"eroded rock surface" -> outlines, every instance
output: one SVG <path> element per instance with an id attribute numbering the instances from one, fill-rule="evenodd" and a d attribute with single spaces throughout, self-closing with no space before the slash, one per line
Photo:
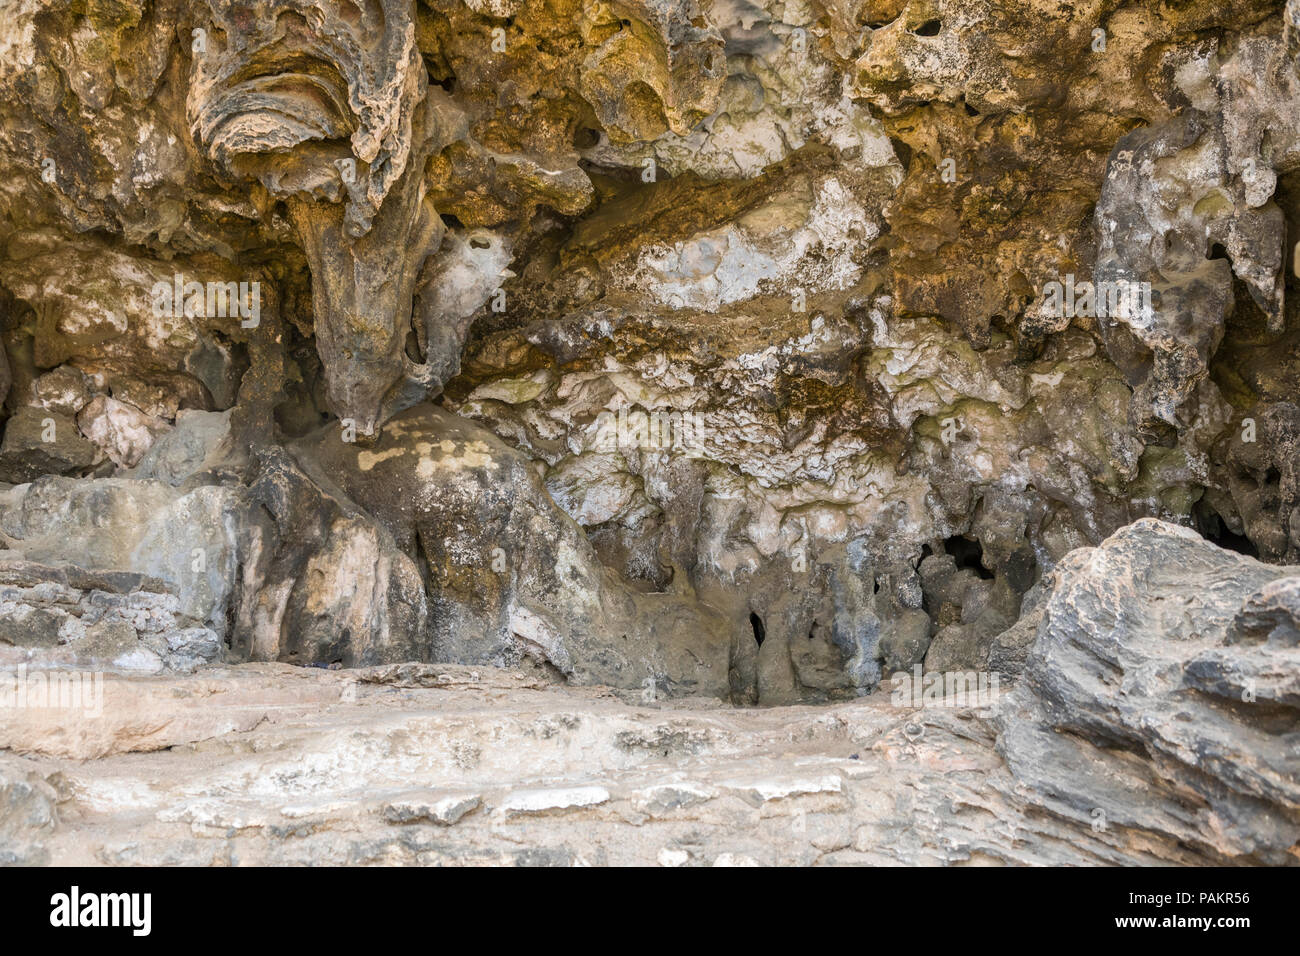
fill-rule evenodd
<path id="1" fill-rule="evenodd" d="M 97 667 L 124 676 L 123 707 L 142 672 L 163 683 L 258 663 L 345 669 L 469 665 L 635 695 L 781 707 L 832 704 L 843 715 L 902 675 L 978 674 L 1020 684 L 996 731 L 1010 775 L 1044 795 L 988 811 L 1024 826 L 1023 805 L 1046 807 L 1061 829 L 967 855 L 1019 861 L 1076 860 L 1063 846 L 1094 809 L 1147 834 L 1145 849 L 1102 842 L 1078 858 L 1291 861 L 1295 766 L 1285 753 L 1294 677 L 1294 567 L 1300 560 L 1300 311 L 1293 240 L 1300 232 L 1300 1 L 805 0 L 481 0 L 7 1 L 0 22 L 0 658 L 6 666 Z M 571 807 L 585 821 L 618 807 L 686 805 L 733 778 L 712 774 L 644 797 L 592 779 L 517 781 L 521 794 L 397 793 L 374 824 L 460 827 L 490 806 L 514 820 Z M 1113 809 L 1085 781 L 1059 787 L 1054 775 L 1083 758 L 1123 767 Z M 40 823 L 51 796 L 19 768 L 1 806 Z M 828 765 L 797 774 L 821 800 L 857 807 L 848 778 Z M 959 759 L 999 764 L 983 719 L 966 737 L 949 721 Z M 953 819 L 940 811 L 934 838 L 885 855 L 921 860 Z M 1180 580 L 1141 570 L 1164 557 L 1198 569 Z M 788 790 L 752 782 L 735 788 L 742 805 Z M 725 711 L 758 753 L 766 732 Z M 743 862 L 750 850 L 718 847 L 716 858 Z M 667 845 L 663 860 L 699 859 Z"/>
<path id="2" fill-rule="evenodd" d="M 833 705 L 738 709 L 704 697 L 672 701 L 599 687 L 575 688 L 544 672 L 414 662 L 335 671 L 256 663 L 183 675 L 109 676 L 70 707 L 24 707 L 0 726 L 0 860 L 84 864 L 513 864 L 517 865 L 992 864 L 1295 864 L 1300 822 L 1297 656 L 1300 652 L 1300 567 L 1274 567 L 1227 553 L 1176 526 L 1144 520 L 1061 563 L 1045 601 L 1021 682 L 1008 694 L 945 686 L 912 695 L 898 687 Z M 36 698 L 47 686 L 30 671 L 20 691 Z M 1175 585 L 1189 576 L 1201 586 L 1191 592 Z"/>
<path id="3" fill-rule="evenodd" d="M 1296 601 L 1300 567 L 1273 567 L 1229 554 L 1183 529 L 1145 519 L 1119 532 L 1098 548 L 1075 551 L 1056 571 L 1058 582 L 1046 601 L 1020 685 L 999 704 L 999 747 L 1013 773 L 1031 787 L 1038 803 L 1060 813 L 1157 834 L 1226 861 L 1242 858 L 1270 864 L 1295 864 L 1300 828 L 1300 606 Z"/>

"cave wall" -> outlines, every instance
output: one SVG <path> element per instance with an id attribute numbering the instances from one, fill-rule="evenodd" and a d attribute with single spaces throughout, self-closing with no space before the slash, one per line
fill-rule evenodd
<path id="1" fill-rule="evenodd" d="M 1017 671 L 1024 656 L 1010 628 L 1040 601 L 1063 557 L 1145 516 L 1165 519 L 1268 562 L 1300 562 L 1300 318 L 1292 301 L 1300 155 L 1300 2 L 805 2 L 299 0 L 12 2 L 0 30 L 0 389 L 4 395 L 0 466 L 0 644 L 148 669 L 193 668 L 221 658 L 350 666 L 405 660 L 532 664 L 574 682 L 769 703 L 857 696 L 897 669 Z"/>

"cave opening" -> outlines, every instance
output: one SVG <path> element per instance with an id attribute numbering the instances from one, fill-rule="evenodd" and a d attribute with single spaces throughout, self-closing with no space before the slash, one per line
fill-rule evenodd
<path id="1" fill-rule="evenodd" d="M 760 648 L 765 640 L 765 629 L 764 624 L 760 616 L 755 613 L 751 612 L 749 618 L 755 641 Z"/>
<path id="2" fill-rule="evenodd" d="M 929 37 L 938 35 L 941 29 L 942 24 L 939 19 L 930 19 L 919 26 L 913 31 L 915 35 Z"/>
<path id="3" fill-rule="evenodd" d="M 967 536 L 959 535 L 947 538 L 944 542 L 944 548 L 946 553 L 953 557 L 958 569 L 969 569 L 975 571 L 980 578 L 988 580 L 995 577 L 994 573 L 986 568 L 983 563 L 983 551 L 982 546 L 978 540 Z"/>
<path id="4" fill-rule="evenodd" d="M 1194 526 L 1198 533 L 1206 540 L 1224 549 L 1258 559 L 1260 555 L 1258 549 L 1249 538 L 1230 529 L 1220 515 L 1212 509 L 1206 507 L 1195 515 Z"/>

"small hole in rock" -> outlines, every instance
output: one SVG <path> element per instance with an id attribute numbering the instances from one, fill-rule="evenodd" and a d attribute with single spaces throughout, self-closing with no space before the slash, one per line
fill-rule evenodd
<path id="1" fill-rule="evenodd" d="M 913 152 L 910 146 L 905 142 L 900 139 L 895 138 L 891 138 L 890 142 L 900 163 L 905 174 L 908 172 L 912 160 Z"/>
<path id="2" fill-rule="evenodd" d="M 749 617 L 756 644 L 761 647 L 765 639 L 765 629 L 762 619 L 755 613 L 751 613 Z"/>
<path id="3" fill-rule="evenodd" d="M 1195 515 L 1194 525 L 1199 534 L 1205 539 L 1224 549 L 1255 558 L 1259 558 L 1258 548 L 1244 535 L 1233 532 L 1226 524 L 1218 513 L 1209 508 L 1205 508 Z"/>
<path id="4" fill-rule="evenodd" d="M 417 332 L 412 328 L 408 333 L 406 338 L 404 351 L 406 355 L 413 363 L 420 364 L 424 364 L 424 360 L 425 356 L 421 354 L 419 343 L 419 338 Z"/>
<path id="5" fill-rule="evenodd" d="M 931 19 L 922 24 L 913 31 L 916 35 L 929 37 L 938 35 L 942 25 L 940 20 L 936 19 Z"/>
<path id="6" fill-rule="evenodd" d="M 983 555 L 982 546 L 978 540 L 965 536 L 954 536 L 945 540 L 944 545 L 945 551 L 954 558 L 957 568 L 974 570 L 981 579 L 992 579 L 995 575 L 984 566 L 982 561 Z"/>

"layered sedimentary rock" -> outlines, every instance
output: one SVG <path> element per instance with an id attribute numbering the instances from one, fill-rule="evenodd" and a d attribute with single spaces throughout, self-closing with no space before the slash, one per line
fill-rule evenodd
<path id="1" fill-rule="evenodd" d="M 1175 842 L 1222 862 L 1245 859 L 1271 864 L 1295 864 L 1300 828 L 1300 693 L 1300 568 L 1270 566 L 1217 549 L 1189 531 L 1146 519 L 1119 532 L 1098 548 L 1075 551 L 1055 572 L 1057 580 L 1043 606 L 1020 684 L 1000 704 L 998 749 L 1037 805 L 1090 826 L 1120 827 Z"/>

